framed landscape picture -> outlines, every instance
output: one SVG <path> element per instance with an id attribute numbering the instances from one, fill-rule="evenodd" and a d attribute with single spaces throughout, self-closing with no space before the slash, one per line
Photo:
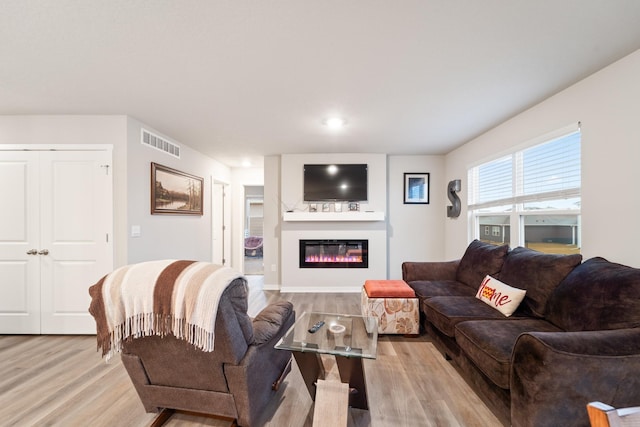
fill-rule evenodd
<path id="1" fill-rule="evenodd" d="M 430 173 L 404 173 L 404 204 L 429 204 L 429 183 Z"/>
<path id="2" fill-rule="evenodd" d="M 155 163 L 151 163 L 151 214 L 194 215 L 203 215 L 203 178 L 192 175 Z"/>

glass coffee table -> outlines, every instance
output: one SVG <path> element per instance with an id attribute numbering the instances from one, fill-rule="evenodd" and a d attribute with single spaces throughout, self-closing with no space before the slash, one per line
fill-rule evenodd
<path id="1" fill-rule="evenodd" d="M 325 374 L 320 354 L 334 355 L 341 382 L 349 384 L 349 406 L 368 410 L 368 404 L 362 358 L 375 359 L 377 350 L 377 318 L 373 317 L 312 312 L 304 312 L 279 342 L 275 345 L 276 349 L 292 351 L 311 397 L 315 400 L 316 388 L 315 382 L 319 379 L 324 379 Z M 319 322 L 325 322 L 314 332 L 309 332 L 311 328 Z"/>

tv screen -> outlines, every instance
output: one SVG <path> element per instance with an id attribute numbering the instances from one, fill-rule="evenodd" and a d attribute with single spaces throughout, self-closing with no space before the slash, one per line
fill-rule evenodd
<path id="1" fill-rule="evenodd" d="M 352 201 L 354 202 L 367 200 L 367 164 L 306 164 L 304 167 L 304 182 L 303 186 L 304 196 L 303 201 Z"/>

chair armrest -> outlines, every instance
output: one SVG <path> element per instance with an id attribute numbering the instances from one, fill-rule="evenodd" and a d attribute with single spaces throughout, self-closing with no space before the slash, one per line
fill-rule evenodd
<path id="1" fill-rule="evenodd" d="M 281 301 L 272 304 L 263 309 L 253 320 L 254 339 L 252 344 L 259 345 L 268 342 L 277 336 L 280 337 L 286 332 L 289 326 L 284 330 L 284 326 L 290 322 L 287 322 L 291 316 L 295 316 L 292 303 L 287 301 Z"/>
<path id="2" fill-rule="evenodd" d="M 434 262 L 404 262 L 402 265 L 402 276 L 404 281 L 408 283 L 414 281 L 422 280 L 426 281 L 431 280 L 455 280 L 458 267 L 460 260 L 454 260 L 456 261 Z"/>
<path id="3" fill-rule="evenodd" d="M 586 407 L 587 403 L 598 400 L 606 402 L 616 407 L 637 406 L 640 401 L 640 328 L 605 331 L 557 332 L 538 332 L 524 333 L 517 339 L 512 356 L 512 364 L 510 384 L 511 400 L 511 422 L 514 427 L 555 425 L 578 426 L 590 425 Z"/>

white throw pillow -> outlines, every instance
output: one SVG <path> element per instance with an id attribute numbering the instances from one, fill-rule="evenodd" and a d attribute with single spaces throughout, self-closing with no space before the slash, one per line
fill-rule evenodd
<path id="1" fill-rule="evenodd" d="M 517 288 L 512 287 L 488 275 L 484 279 L 475 297 L 496 309 L 506 316 L 510 316 L 518 307 L 526 294 L 526 290 L 522 290 Z"/>

